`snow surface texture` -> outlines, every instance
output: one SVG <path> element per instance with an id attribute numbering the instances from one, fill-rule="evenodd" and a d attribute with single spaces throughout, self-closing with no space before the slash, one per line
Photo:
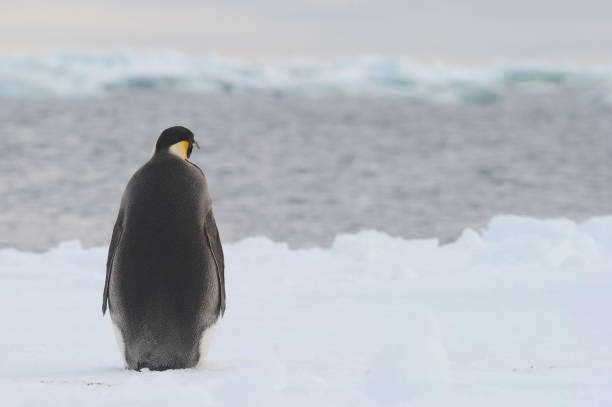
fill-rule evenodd
<path id="1" fill-rule="evenodd" d="M 612 216 L 595 218 L 578 225 L 568 220 L 537 220 L 523 217 L 503 216 L 494 218 L 481 234 L 467 229 L 456 243 L 440 246 L 436 240 L 403 240 L 372 231 L 338 237 L 330 249 L 289 250 L 286 245 L 255 237 L 225 247 L 228 308 L 206 361 L 201 369 L 159 372 L 123 371 L 108 317 L 102 318 L 100 307 L 106 248 L 85 250 L 77 243 L 66 243 L 45 254 L 30 254 L 9 249 L 0 251 L 0 314 L 3 327 L 0 337 L 0 405 L 187 405 L 210 406 L 280 405 L 327 406 L 347 405 L 490 406 L 612 406 L 612 266 Z"/>

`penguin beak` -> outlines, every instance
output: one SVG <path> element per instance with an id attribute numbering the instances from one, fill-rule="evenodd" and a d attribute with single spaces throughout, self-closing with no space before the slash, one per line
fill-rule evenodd
<path id="1" fill-rule="evenodd" d="M 200 148 L 199 143 L 198 145 L 197 140 L 196 142 L 194 139 L 193 144 L 199 151 Z"/>

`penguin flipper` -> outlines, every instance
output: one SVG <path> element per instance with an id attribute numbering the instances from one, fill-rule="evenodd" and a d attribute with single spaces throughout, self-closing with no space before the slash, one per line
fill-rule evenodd
<path id="1" fill-rule="evenodd" d="M 205 223 L 205 231 L 209 247 L 216 266 L 219 285 L 220 297 L 220 313 L 222 317 L 225 310 L 225 295 L 224 272 L 224 256 L 219 234 L 212 210 L 210 210 L 206 216 Z"/>
<path id="2" fill-rule="evenodd" d="M 109 249 L 106 267 L 106 275 L 103 296 L 102 313 L 105 314 L 107 307 L 109 292 L 110 279 L 112 270 L 112 266 L 116 250 L 120 241 L 122 235 L 123 229 L 122 222 L 123 224 L 123 214 L 124 213 L 120 212 L 114 225 L 113 232 Z"/>

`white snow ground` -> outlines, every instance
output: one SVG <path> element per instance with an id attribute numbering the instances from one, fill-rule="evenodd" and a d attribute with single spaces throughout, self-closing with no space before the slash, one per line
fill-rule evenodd
<path id="1" fill-rule="evenodd" d="M 440 246 L 436 240 L 407 241 L 372 231 L 338 237 L 330 249 L 291 250 L 284 244 L 257 237 L 226 245 L 227 310 L 203 369 L 159 372 L 123 371 L 108 315 L 103 319 L 100 310 L 107 248 L 85 249 L 73 241 L 41 255 L 10 250 L 0 250 L 0 405 L 4 406 L 191 405 L 375 406 L 379 405 L 462 406 L 612 406 L 612 216 L 595 218 L 579 225 L 567 220 L 541 220 L 510 216 L 495 217 L 481 234 L 467 229 L 456 243 Z"/>

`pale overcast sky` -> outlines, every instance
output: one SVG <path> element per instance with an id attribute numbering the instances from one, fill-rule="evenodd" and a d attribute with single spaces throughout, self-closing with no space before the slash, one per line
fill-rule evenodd
<path id="1" fill-rule="evenodd" d="M 202 1 L 187 0 L 157 1 L 133 0 L 129 1 L 25 0 L 2 0 L 0 12 L 0 54 L 37 52 L 48 49 L 102 51 L 130 48 L 172 50 L 199 55 L 215 54 L 230 57 L 263 59 L 268 58 L 283 59 L 296 57 L 341 58 L 370 54 L 407 57 L 417 60 L 469 63 L 502 59 L 610 63 L 612 54 L 612 0 L 467 0 L 445 1 L 379 0 L 375 1 L 355 0 L 224 0 Z"/>

